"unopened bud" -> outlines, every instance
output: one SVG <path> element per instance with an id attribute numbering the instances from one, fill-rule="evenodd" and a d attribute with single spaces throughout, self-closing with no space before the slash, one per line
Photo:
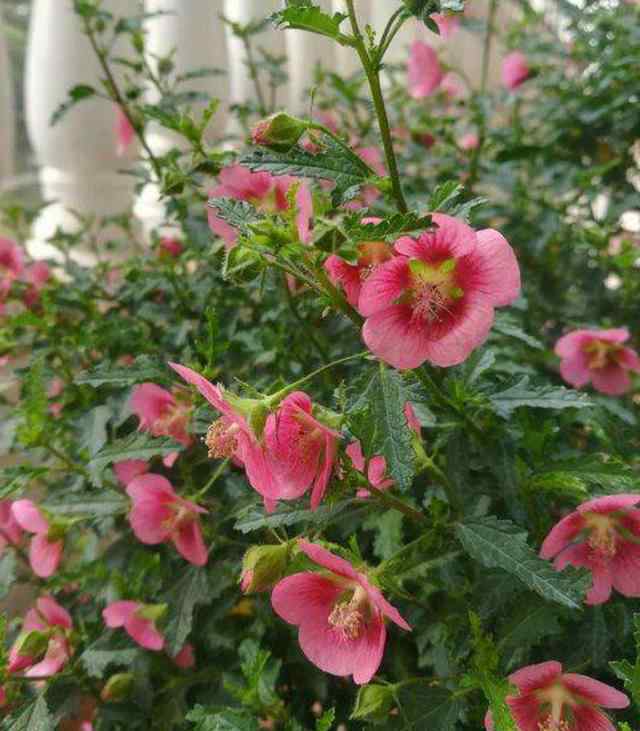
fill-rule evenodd
<path id="1" fill-rule="evenodd" d="M 44 654 L 48 646 L 50 637 L 49 634 L 38 630 L 31 630 L 20 634 L 15 642 L 14 649 L 17 654 L 22 657 L 28 657 L 37 658 Z"/>
<path id="2" fill-rule="evenodd" d="M 358 692 L 354 709 L 351 715 L 351 719 L 363 719 L 375 721 L 380 721 L 387 720 L 395 699 L 393 686 L 387 685 L 368 684 L 361 687 Z"/>
<path id="3" fill-rule="evenodd" d="M 129 697 L 135 679 L 133 673 L 119 673 L 110 677 L 102 689 L 100 696 L 103 702 L 119 702 Z"/>
<path id="4" fill-rule="evenodd" d="M 253 546 L 245 553 L 241 578 L 241 588 L 244 593 L 253 593 L 268 590 L 284 576 L 288 565 L 290 549 L 288 543 L 275 545 Z"/>
<path id="5" fill-rule="evenodd" d="M 289 115 L 285 113 L 281 112 L 272 115 L 258 122 L 253 129 L 251 136 L 254 144 L 265 146 L 278 150 L 287 150 L 296 145 L 309 126 L 305 121 Z"/>

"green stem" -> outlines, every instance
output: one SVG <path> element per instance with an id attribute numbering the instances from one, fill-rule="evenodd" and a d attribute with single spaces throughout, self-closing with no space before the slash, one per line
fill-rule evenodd
<path id="1" fill-rule="evenodd" d="M 406 17 L 402 17 L 404 12 L 404 8 L 399 8 L 391 17 L 380 39 L 377 53 L 375 57 L 376 64 L 379 66 L 381 63 L 394 38 L 405 23 Z M 394 28 L 392 28 L 393 23 L 399 18 L 399 19 Z"/>
<path id="2" fill-rule="evenodd" d="M 378 63 L 370 58 L 364 39 L 359 28 L 353 0 L 346 0 L 349 17 L 354 37 L 355 48 L 359 56 L 368 81 L 378 121 L 394 196 L 399 212 L 406 213 L 408 209 L 401 186 L 397 161 L 392 141 L 390 127 L 380 81 Z"/>
<path id="3" fill-rule="evenodd" d="M 246 55 L 246 59 L 250 77 L 253 82 L 259 106 L 259 113 L 263 116 L 267 114 L 268 112 L 265 98 L 260 81 L 256 63 L 253 54 L 253 50 L 247 34 L 242 34 L 242 40 Z"/>
<path id="4" fill-rule="evenodd" d="M 207 482 L 200 491 L 197 492 L 193 498 L 193 502 L 198 502 L 209 490 L 215 483 L 223 473 L 226 469 L 231 459 L 227 458 L 220 463 L 209 480 Z"/>
<path id="5" fill-rule="evenodd" d="M 389 492 L 380 490 L 370 484 L 367 487 L 370 494 L 377 499 L 380 503 L 389 508 L 402 513 L 415 522 L 423 523 L 427 521 L 426 517 L 422 512 L 415 509 L 403 501 L 390 494 Z"/>

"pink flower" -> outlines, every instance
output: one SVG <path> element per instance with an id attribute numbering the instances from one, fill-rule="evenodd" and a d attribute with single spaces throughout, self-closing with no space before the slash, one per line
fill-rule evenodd
<path id="1" fill-rule="evenodd" d="M 273 609 L 283 620 L 299 628 L 298 638 L 302 651 L 309 660 L 323 671 L 338 676 L 352 676 L 355 683 L 364 684 L 371 680 L 382 660 L 386 639 L 385 616 L 404 629 L 410 631 L 410 627 L 395 608 L 385 599 L 379 589 L 371 584 L 367 576 L 359 572 L 347 561 L 336 556 L 320 546 L 303 540 L 299 544 L 300 549 L 315 563 L 327 571 L 321 574 L 309 571 L 294 574 L 280 581 L 273 590 L 271 598 Z"/>
<path id="2" fill-rule="evenodd" d="M 14 280 L 21 276 L 24 268 L 22 249 L 14 242 L 6 238 L 0 236 L 0 298 L 6 297 Z"/>
<path id="3" fill-rule="evenodd" d="M 576 510 L 557 523 L 543 543 L 540 552 L 541 558 L 550 559 L 555 557 L 554 566 L 559 571 L 570 565 L 586 568 L 592 572 L 593 583 L 586 599 L 587 604 L 600 604 L 609 600 L 613 587 L 626 597 L 640 597 L 640 509 L 633 508 L 640 500 L 640 495 L 630 494 L 620 494 L 593 499 L 582 504 Z"/>
<path id="4" fill-rule="evenodd" d="M 250 400 L 226 397 L 222 386 L 213 384 L 194 371 L 182 365 L 170 363 L 171 367 L 187 382 L 195 386 L 201 394 L 222 416 L 208 428 L 205 442 L 209 450 L 209 457 L 218 459 L 233 458 L 243 465 L 250 483 L 255 490 L 264 497 L 270 499 L 275 498 L 272 476 L 268 467 L 262 444 L 240 409 L 251 409 Z"/>
<path id="5" fill-rule="evenodd" d="M 393 479 L 388 478 L 386 474 L 387 470 L 386 459 L 381 455 L 375 455 L 371 457 L 367 465 L 361 446 L 360 441 L 356 440 L 347 446 L 345 452 L 349 457 L 354 468 L 358 471 L 366 475 L 371 486 L 378 490 L 384 490 L 392 486 L 394 483 Z M 357 497 L 365 498 L 370 496 L 369 490 L 365 488 L 357 491 Z"/>
<path id="6" fill-rule="evenodd" d="M 616 731 L 612 723 L 599 707 L 618 709 L 626 708 L 629 704 L 627 696 L 610 686 L 584 675 L 562 672 L 562 665 L 554 660 L 524 667 L 509 676 L 510 683 L 518 688 L 518 695 L 507 696 L 506 700 L 519 731 Z M 495 731 L 490 711 L 485 718 L 485 728 L 489 731 Z"/>
<path id="7" fill-rule="evenodd" d="M 463 150 L 472 150 L 477 148 L 479 144 L 479 138 L 477 134 L 472 132 L 468 132 L 459 139 L 458 143 L 459 147 Z"/>
<path id="8" fill-rule="evenodd" d="M 129 515 L 129 521 L 136 537 L 144 544 L 155 545 L 171 540 L 180 554 L 189 562 L 198 566 L 206 565 L 208 558 L 208 552 L 203 540 L 199 519 L 199 515 L 208 512 L 196 504 L 177 495 L 171 483 L 164 476 L 148 473 L 134 478 L 126 487 L 127 494 L 132 498 L 133 505 Z"/>
<path id="9" fill-rule="evenodd" d="M 346 298 L 351 306 L 357 308 L 362 284 L 379 265 L 393 257 L 392 247 L 383 241 L 364 241 L 357 245 L 358 258 L 355 264 L 350 264 L 341 257 L 333 254 L 324 262 L 324 267 L 332 283 L 336 286 L 341 286 L 344 290 Z M 361 223 L 378 223 L 381 219 L 375 218 L 365 218 Z"/>
<path id="10" fill-rule="evenodd" d="M 34 678 L 49 677 L 59 672 L 67 663 L 73 653 L 69 640 L 73 626 L 71 618 L 67 611 L 48 595 L 38 599 L 35 608 L 28 611 L 24 620 L 21 633 L 12 647 L 9 654 L 8 672 L 13 673 L 28 669 L 24 676 Z"/>
<path id="11" fill-rule="evenodd" d="M 33 308 L 39 300 L 41 291 L 50 278 L 50 271 L 48 266 L 44 261 L 39 261 L 34 263 L 25 269 L 22 279 L 28 284 L 27 288 L 23 295 L 23 301 L 26 307 Z"/>
<path id="12" fill-rule="evenodd" d="M 219 185 L 208 192 L 209 198 L 230 198 L 249 202 L 261 212 L 271 214 L 287 211 L 289 207 L 287 194 L 292 185 L 299 185 L 296 195 L 297 216 L 296 221 L 299 238 L 305 244 L 308 239 L 312 204 L 311 193 L 307 185 L 296 178 L 289 176 L 274 176 L 266 172 L 253 172 L 239 165 L 232 165 L 222 169 L 219 175 Z M 233 248 L 237 241 L 237 231 L 230 224 L 218 217 L 216 208 L 207 207 L 209 226 L 213 233 L 221 237 L 224 241 L 227 249 Z"/>
<path id="13" fill-rule="evenodd" d="M 448 72 L 444 77 L 440 85 L 440 89 L 451 99 L 459 98 L 463 96 L 466 90 L 463 81 L 454 72 Z"/>
<path id="14" fill-rule="evenodd" d="M 439 35 L 445 40 L 451 37 L 458 29 L 460 25 L 460 17 L 454 14 L 434 13 L 429 17 L 438 25 Z"/>
<path id="15" fill-rule="evenodd" d="M 0 554 L 9 545 L 19 545 L 22 539 L 22 528 L 16 520 L 13 514 L 12 507 L 12 502 L 9 500 L 2 500 L 0 503 Z"/>
<path id="16" fill-rule="evenodd" d="M 126 487 L 134 478 L 149 471 L 150 468 L 148 463 L 143 460 L 124 460 L 114 464 L 113 469 L 116 476 L 120 483 Z"/>
<path id="17" fill-rule="evenodd" d="M 102 615 L 106 626 L 113 629 L 123 627 L 130 637 L 142 647 L 149 650 L 160 651 L 164 646 L 164 638 L 157 628 L 155 622 L 166 612 L 166 605 L 150 605 L 128 600 L 114 601 L 103 610 Z"/>
<path id="18" fill-rule="evenodd" d="M 313 416 L 313 405 L 310 398 L 304 392 L 294 392 L 286 397 L 281 403 L 277 413 L 269 415 L 266 422 L 264 433 L 266 455 L 275 486 L 275 499 L 289 500 L 298 498 L 311 489 L 311 507 L 314 511 L 322 500 L 330 479 L 337 451 L 337 444 L 340 434 L 327 426 Z"/>
<path id="19" fill-rule="evenodd" d="M 439 87 L 444 75 L 435 50 L 424 42 L 417 40 L 411 46 L 408 64 L 408 79 L 410 96 L 415 99 L 423 99 L 433 94 Z"/>
<path id="20" fill-rule="evenodd" d="M 34 534 L 30 543 L 29 556 L 31 568 L 38 577 L 47 578 L 53 575 L 57 570 L 61 561 L 64 544 L 63 538 L 60 534 L 60 530 L 57 526 L 50 524 L 48 519 L 37 505 L 30 500 L 23 499 L 13 502 L 12 509 L 13 517 L 20 527 L 26 531 Z"/>
<path id="21" fill-rule="evenodd" d="M 159 253 L 168 255 L 174 257 L 178 257 L 182 252 L 184 248 L 182 241 L 175 237 L 165 236 L 160 239 L 158 246 Z"/>
<path id="22" fill-rule="evenodd" d="M 510 90 L 514 90 L 522 84 L 530 75 L 530 69 L 525 55 L 520 51 L 513 51 L 504 58 L 502 64 L 502 82 L 505 87 Z"/>
<path id="23" fill-rule="evenodd" d="M 116 138 L 117 142 L 116 155 L 121 158 L 125 155 L 135 139 L 135 131 L 128 118 L 121 107 L 117 105 L 117 116 L 115 126 Z"/>
<path id="24" fill-rule="evenodd" d="M 193 646 L 190 643 L 186 643 L 179 652 L 173 659 L 174 663 L 181 669 L 192 669 L 195 665 L 195 658 Z"/>
<path id="25" fill-rule="evenodd" d="M 424 233 L 416 239 L 405 236 L 394 243 L 397 256 L 381 265 L 363 284 L 358 309 L 367 318 L 363 328 L 363 337 L 366 344 L 375 355 L 396 368 L 415 368 L 426 361 L 442 367 L 455 365 L 465 360 L 472 351 L 484 342 L 493 323 L 495 307 L 508 305 L 516 299 L 520 290 L 520 275 L 516 258 L 509 244 L 499 232 L 489 229 L 476 232 L 461 221 L 446 215 L 437 213 L 432 216 L 438 229 Z"/>
<path id="26" fill-rule="evenodd" d="M 181 399 L 177 399 L 173 393 L 152 383 L 144 383 L 134 388 L 130 401 L 130 407 L 139 419 L 139 431 L 149 431 L 154 437 L 169 436 L 186 447 L 190 445 L 192 441 L 187 429 L 190 420 L 191 408 L 190 404 Z M 171 467 L 177 458 L 178 452 L 166 456 L 164 462 L 167 467 Z"/>
<path id="27" fill-rule="evenodd" d="M 578 389 L 591 381 L 596 390 L 609 395 L 620 395 L 629 390 L 631 383 L 628 371 L 640 372 L 640 359 L 634 350 L 623 345 L 629 338 L 629 332 L 625 327 L 607 330 L 578 330 L 570 332 L 559 339 L 555 346 L 555 353 L 561 358 L 560 373 L 565 381 Z"/>

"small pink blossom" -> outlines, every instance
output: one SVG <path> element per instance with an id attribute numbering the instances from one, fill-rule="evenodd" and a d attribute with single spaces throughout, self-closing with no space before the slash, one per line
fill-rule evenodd
<path id="1" fill-rule="evenodd" d="M 148 472 L 150 468 L 149 464 L 143 460 L 123 460 L 113 465 L 113 470 L 119 482 L 126 487 L 134 478 L 139 476 Z"/>
<path id="2" fill-rule="evenodd" d="M 162 650 L 164 646 L 164 638 L 157 628 L 155 622 L 166 610 L 166 605 L 150 605 L 128 600 L 114 601 L 103 610 L 102 615 L 106 626 L 112 629 L 123 627 L 130 637 L 142 647 L 149 650 L 158 651 Z"/>
<path id="3" fill-rule="evenodd" d="M 276 499 L 272 476 L 266 460 L 262 443 L 244 416 L 234 404 L 241 406 L 246 404 L 247 400 L 225 397 L 224 388 L 220 385 L 215 385 L 191 369 L 176 363 L 169 364 L 186 382 L 195 386 L 203 397 L 222 415 L 209 427 L 205 441 L 209 451 L 209 457 L 218 459 L 233 458 L 244 467 L 250 484 L 259 494 L 268 499 Z"/>
<path id="4" fill-rule="evenodd" d="M 630 337 L 626 327 L 607 330 L 578 330 L 570 332 L 559 339 L 555 346 L 555 353 L 561 358 L 560 371 L 564 381 L 579 389 L 590 381 L 596 390 L 609 395 L 621 395 L 631 388 L 630 371 L 640 372 L 640 359 L 634 350 L 623 345 Z"/>
<path id="5" fill-rule="evenodd" d="M 411 46 L 408 64 L 408 79 L 410 96 L 415 99 L 423 99 L 433 94 L 439 87 L 444 75 L 435 50 L 424 42 L 417 40 Z"/>
<path id="6" fill-rule="evenodd" d="M 191 405 L 171 392 L 152 383 L 144 383 L 134 388 L 130 400 L 130 407 L 139 420 L 139 430 L 150 432 L 154 437 L 168 436 L 186 447 L 190 446 L 192 439 L 187 430 L 191 416 Z M 175 452 L 165 457 L 164 462 L 167 467 L 171 467 L 179 455 Z"/>
<path id="7" fill-rule="evenodd" d="M 520 86 L 530 75 L 530 69 L 525 55 L 520 51 L 513 51 L 503 59 L 501 72 L 502 76 L 502 82 L 505 87 L 510 90 L 514 90 Z"/>
<path id="8" fill-rule="evenodd" d="M 458 29 L 460 26 L 460 17 L 454 14 L 434 13 L 429 17 L 438 25 L 439 35 L 445 40 L 449 39 Z"/>
<path id="9" fill-rule="evenodd" d="M 608 685 L 584 675 L 564 672 L 561 663 L 552 660 L 522 668 L 509 676 L 510 683 L 517 688 L 518 694 L 507 696 L 506 700 L 519 731 L 615 731 L 615 727 L 600 708 L 623 709 L 630 704 L 626 695 Z M 489 731 L 494 731 L 493 719 L 490 711 L 485 718 L 485 728 Z"/>
<path id="10" fill-rule="evenodd" d="M 338 676 L 352 676 L 355 683 L 362 684 L 369 682 L 376 672 L 382 660 L 386 639 L 385 617 L 409 632 L 410 627 L 395 608 L 385 599 L 379 589 L 371 584 L 366 574 L 360 573 L 347 561 L 335 555 L 318 545 L 302 540 L 298 545 L 306 556 L 326 571 L 322 573 L 308 571 L 294 574 L 280 581 L 273 590 L 271 598 L 273 609 L 283 620 L 299 628 L 298 638 L 302 651 L 309 660 L 323 671 Z"/>
<path id="11" fill-rule="evenodd" d="M 587 604 L 600 604 L 608 600 L 613 588 L 626 597 L 640 597 L 640 510 L 635 507 L 640 500 L 640 494 L 619 494 L 594 499 L 582 504 L 573 512 L 556 524 L 543 543 L 540 552 L 541 558 L 554 559 L 554 567 L 560 571 L 568 565 L 586 568 L 592 572 L 593 583 L 586 599 Z"/>
<path id="12" fill-rule="evenodd" d="M 51 524 L 43 512 L 32 500 L 23 499 L 14 502 L 12 506 L 12 512 L 15 520 L 23 530 L 34 534 L 30 543 L 29 553 L 30 565 L 35 574 L 43 579 L 51 576 L 57 571 L 62 557 L 64 542 L 57 527 Z"/>
<path id="13" fill-rule="evenodd" d="M 477 148 L 479 144 L 479 139 L 478 134 L 471 132 L 465 134 L 459 139 L 458 144 L 461 149 L 466 151 L 473 150 Z"/>
<path id="14" fill-rule="evenodd" d="M 345 452 L 349 457 L 354 468 L 359 472 L 365 474 L 370 485 L 377 490 L 386 490 L 394 484 L 394 480 L 387 476 L 387 467 L 385 458 L 381 455 L 375 455 L 369 459 L 368 464 L 365 459 L 362 449 L 360 441 L 356 440 L 347 446 Z M 368 489 L 364 488 L 357 490 L 356 496 L 362 498 L 366 498 L 371 495 Z"/>
<path id="15" fill-rule="evenodd" d="M 209 198 L 228 198 L 247 201 L 253 205 L 261 212 L 271 214 L 280 213 L 289 210 L 288 193 L 293 184 L 299 186 L 296 195 L 296 221 L 299 238 L 304 244 L 308 239 L 312 205 L 311 193 L 307 185 L 296 178 L 289 176 L 274 176 L 266 172 L 253 172 L 237 164 L 223 168 L 219 175 L 219 185 L 208 192 Z M 237 230 L 218 216 L 215 208 L 208 207 L 207 211 L 209 226 L 213 233 L 221 237 L 224 241 L 227 249 L 233 248 L 237 241 Z"/>
<path id="16" fill-rule="evenodd" d="M 21 526 L 16 520 L 13 514 L 12 507 L 13 503 L 9 500 L 2 500 L 0 503 L 0 554 L 9 545 L 16 546 L 20 544 L 23 535 Z"/>
<path id="17" fill-rule="evenodd" d="M 10 674 L 27 669 L 25 677 L 41 678 L 53 676 L 61 670 L 69 660 L 73 652 L 69 641 L 69 637 L 73 629 L 72 619 L 66 610 L 62 607 L 50 596 L 45 596 L 38 599 L 35 607 L 27 612 L 20 634 L 10 651 L 7 669 Z M 28 644 L 32 652 L 35 648 L 34 643 L 24 643 L 31 633 L 41 633 L 39 645 L 35 655 L 25 654 Z"/>
<path id="18" fill-rule="evenodd" d="M 277 412 L 268 415 L 264 431 L 264 437 L 267 459 L 275 486 L 275 494 L 270 498 L 286 500 L 296 499 L 311 489 L 311 507 L 314 511 L 322 500 L 330 479 L 337 451 L 337 442 L 341 435 L 320 421 L 313 414 L 313 405 L 310 398 L 304 392 L 294 392 L 286 397 L 281 403 Z"/>
<path id="19" fill-rule="evenodd" d="M 442 80 L 440 87 L 441 91 L 445 93 L 450 99 L 456 99 L 464 96 L 466 90 L 462 79 L 456 74 L 452 72 L 448 72 Z"/>
<path id="20" fill-rule="evenodd" d="M 16 243 L 9 239 L 0 236 L 0 299 L 5 298 L 11 288 L 13 281 L 17 279 L 22 275 L 24 268 L 23 255 L 23 251 Z"/>
<path id="21" fill-rule="evenodd" d="M 174 663 L 181 669 L 192 669 L 195 665 L 195 659 L 194 648 L 190 643 L 186 643 L 179 652 L 173 659 Z"/>
<path id="22" fill-rule="evenodd" d="M 170 236 L 164 236 L 159 240 L 158 248 L 160 255 L 165 254 L 172 257 L 178 257 L 184 249 L 183 242 L 178 238 Z"/>
<path id="23" fill-rule="evenodd" d="M 194 503 L 178 496 L 170 482 L 164 476 L 148 473 L 136 477 L 127 485 L 126 491 L 134 503 L 128 517 L 133 531 L 140 541 L 148 545 L 156 545 L 171 540 L 178 551 L 186 560 L 195 565 L 202 566 L 206 564 L 208 559 L 208 552 L 203 540 L 199 516 L 208 512 Z"/>
<path id="24" fill-rule="evenodd" d="M 39 301 L 41 292 L 50 278 L 51 274 L 49 267 L 44 261 L 38 261 L 25 268 L 22 279 L 28 285 L 23 295 L 23 301 L 26 307 L 33 308 Z"/>
<path id="25" fill-rule="evenodd" d="M 422 234 L 416 239 L 404 235 L 394 245 L 397 256 L 379 266 L 362 286 L 358 309 L 366 319 L 363 329 L 363 338 L 369 349 L 377 356 L 394 367 L 404 369 L 417 367 L 426 361 L 444 367 L 459 364 L 484 342 L 493 323 L 495 307 L 508 305 L 516 299 L 520 290 L 520 272 L 514 252 L 501 234 L 491 228 L 477 232 L 459 220 L 437 212 L 432 217 L 437 229 Z"/>
<path id="26" fill-rule="evenodd" d="M 117 114 L 115 127 L 117 146 L 116 151 L 117 157 L 124 157 L 131 146 L 135 138 L 135 131 L 127 116 L 121 107 L 116 106 Z"/>

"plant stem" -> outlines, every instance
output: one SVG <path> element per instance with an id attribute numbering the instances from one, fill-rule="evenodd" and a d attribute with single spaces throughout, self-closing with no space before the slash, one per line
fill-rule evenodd
<path id="1" fill-rule="evenodd" d="M 220 463 L 209 480 L 207 482 L 200 491 L 199 490 L 193 498 L 193 502 L 198 502 L 208 491 L 220 477 L 226 469 L 230 461 L 229 457 Z"/>
<path id="2" fill-rule="evenodd" d="M 378 500 L 382 504 L 391 509 L 401 512 L 415 522 L 425 523 L 427 520 L 426 516 L 420 511 L 413 508 L 408 504 L 392 495 L 387 491 L 383 491 L 370 484 L 367 488 L 370 494 Z"/>
<path id="3" fill-rule="evenodd" d="M 358 24 L 353 0 L 346 0 L 349 17 L 355 41 L 355 48 L 359 56 L 368 81 L 378 121 L 394 196 L 399 211 L 405 213 L 408 209 L 401 186 L 398 167 L 391 137 L 390 127 L 379 76 L 379 59 L 372 60 L 367 50 L 366 45 Z"/>
<path id="4" fill-rule="evenodd" d="M 243 33 L 242 40 L 246 55 L 246 61 L 250 77 L 253 82 L 259 106 L 259 113 L 263 116 L 268 113 L 265 96 L 263 92 L 258 73 L 257 67 L 253 53 L 253 49 L 247 35 Z"/>

